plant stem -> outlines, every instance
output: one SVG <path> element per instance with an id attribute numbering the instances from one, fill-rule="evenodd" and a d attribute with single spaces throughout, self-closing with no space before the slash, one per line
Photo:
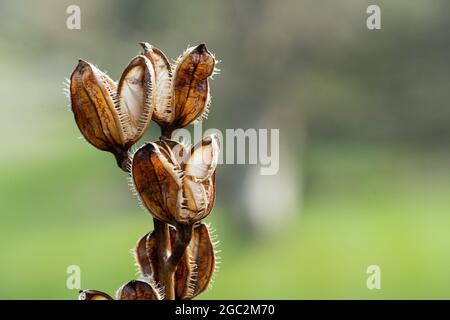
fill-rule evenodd
<path id="1" fill-rule="evenodd" d="M 193 226 L 192 224 L 177 224 L 176 228 L 177 232 L 176 233 L 176 237 L 172 252 L 168 260 L 168 268 L 171 272 L 175 272 L 176 268 L 182 257 L 184 253 L 186 248 L 189 244 L 192 236 Z"/>
<path id="2" fill-rule="evenodd" d="M 156 231 L 158 249 L 159 261 L 162 261 L 159 267 L 159 277 L 164 286 L 166 300 L 175 300 L 175 273 L 178 265 L 185 252 L 186 248 L 189 244 L 192 236 L 193 224 L 176 224 L 176 237 L 173 246 L 171 244 L 168 224 L 155 219 L 154 218 L 155 233 Z M 170 139 L 174 128 L 170 127 L 166 127 L 161 129 L 161 138 L 165 138 Z"/>
<path id="3" fill-rule="evenodd" d="M 185 252 L 186 248 L 189 244 L 192 236 L 193 225 L 177 224 L 176 229 L 177 230 L 176 235 L 175 242 L 173 245 L 170 256 L 163 260 L 159 259 L 165 263 L 160 264 L 160 268 L 159 272 L 161 281 L 164 285 L 165 295 L 165 300 L 175 300 L 175 274 L 178 264 L 183 256 Z M 162 244 L 167 242 L 163 241 L 160 242 L 158 238 L 158 250 L 163 250 Z M 168 225 L 166 223 L 157 221 L 162 224 Z M 156 229 L 156 225 L 155 223 L 155 231 Z M 167 227 L 167 233 L 169 231 Z M 170 238 L 169 240 L 169 246 L 170 244 Z"/>
<path id="4" fill-rule="evenodd" d="M 175 128 L 170 125 L 163 127 L 161 127 L 161 138 L 171 139 L 172 134 L 175 129 Z"/>
<path id="5" fill-rule="evenodd" d="M 116 149 L 113 153 L 116 159 L 117 164 L 124 172 L 129 173 L 130 166 L 131 162 L 131 160 L 128 153 L 128 150 Z"/>
<path id="6" fill-rule="evenodd" d="M 164 288 L 166 300 L 174 300 L 175 298 L 174 277 L 174 273 L 170 272 L 169 268 L 166 267 L 170 252 L 171 252 L 171 246 L 169 228 L 168 224 L 159 220 L 155 218 L 153 218 L 157 244 L 158 256 L 158 261 L 160 261 L 158 273 L 158 276 Z"/>

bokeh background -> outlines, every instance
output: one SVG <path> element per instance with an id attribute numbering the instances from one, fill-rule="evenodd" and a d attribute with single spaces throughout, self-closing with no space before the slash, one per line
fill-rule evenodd
<path id="1" fill-rule="evenodd" d="M 81 286 L 112 292 L 137 274 L 130 251 L 137 239 L 153 227 L 150 216 L 138 207 L 125 175 L 117 169 L 111 155 L 96 150 L 81 139 L 62 88 L 80 57 L 94 63 L 117 79 L 130 59 L 140 50 L 137 43 L 145 40 L 164 50 L 169 57 L 175 58 L 189 45 L 205 42 L 220 61 L 221 72 L 211 83 L 213 99 L 210 117 L 203 124 L 203 128 L 280 128 L 280 170 L 278 176 L 259 176 L 259 166 L 223 165 L 218 168 L 218 196 L 216 208 L 208 218 L 219 234 L 222 263 L 212 288 L 200 297 L 209 299 L 246 298 L 309 299 L 450 298 L 450 105 L 450 18 L 450 3 L 445 0 L 424 1 L 420 0 L 372 1 L 349 0 L 305 1 L 51 1 L 0 1 L 0 299 L 77 299 L 77 290 L 66 289 L 66 267 L 79 264 L 82 272 Z M 379 4 L 382 11 L 382 30 L 366 30 L 367 5 Z M 66 29 L 66 9 L 71 3 L 81 6 L 81 30 Z M 381 267 L 381 290 L 366 289 L 367 267 L 374 264 Z M 141 143 L 159 136 L 154 124 Z"/>

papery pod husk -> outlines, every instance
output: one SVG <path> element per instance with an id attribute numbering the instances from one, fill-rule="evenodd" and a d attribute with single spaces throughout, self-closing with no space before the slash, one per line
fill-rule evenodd
<path id="1" fill-rule="evenodd" d="M 158 253 L 158 245 L 155 232 L 152 231 L 143 236 L 138 242 L 136 246 L 135 253 L 135 258 L 141 273 L 143 277 L 151 277 L 156 284 L 162 285 L 159 276 L 160 263 L 160 259 Z"/>
<path id="2" fill-rule="evenodd" d="M 218 161 L 218 155 L 220 151 L 219 142 L 217 135 L 212 135 L 205 138 L 196 145 L 192 147 L 189 156 L 184 160 L 183 169 L 185 176 L 183 183 L 183 194 L 185 199 L 184 210 L 183 212 L 188 215 L 191 213 L 195 216 L 191 220 L 196 221 L 204 219 L 211 211 L 215 202 L 215 174 Z"/>
<path id="3" fill-rule="evenodd" d="M 118 83 L 117 92 L 119 99 L 119 104 L 117 108 L 121 122 L 125 137 L 127 146 L 131 146 L 141 138 L 147 129 L 151 120 L 155 104 L 156 104 L 156 98 L 153 93 L 154 89 L 155 73 L 152 63 L 143 55 L 138 55 L 131 60 L 123 72 L 121 77 Z"/>
<path id="4" fill-rule="evenodd" d="M 204 138 L 194 146 L 191 149 L 189 153 L 189 157 L 184 160 L 185 164 L 184 163 L 183 169 L 187 174 L 196 178 L 196 180 L 203 181 L 211 176 L 211 175 L 216 169 L 218 162 L 220 150 L 219 139 L 216 133 L 208 136 Z"/>
<path id="5" fill-rule="evenodd" d="M 207 208 L 204 215 L 202 219 L 208 215 L 212 210 L 214 206 L 215 202 L 216 194 L 215 190 L 216 186 L 216 172 L 214 171 L 210 177 L 203 182 L 209 201 Z"/>
<path id="6" fill-rule="evenodd" d="M 117 292 L 116 297 L 117 300 L 161 300 L 157 290 L 149 283 L 144 281 L 138 280 L 132 280 L 122 286 Z"/>
<path id="7" fill-rule="evenodd" d="M 156 236 L 155 231 L 151 231 L 142 237 L 137 243 L 135 251 L 135 256 L 136 262 L 143 277 L 149 277 L 158 285 L 162 285 L 159 275 L 159 271 L 161 266 L 160 259 L 158 252 L 158 242 Z M 172 238 L 171 241 L 170 245 L 174 245 L 173 244 Z"/>
<path id="8" fill-rule="evenodd" d="M 214 248 L 209 231 L 206 225 L 202 223 L 195 226 L 192 235 L 191 241 L 186 250 L 177 268 L 175 276 L 176 280 L 176 299 L 192 299 L 201 293 L 206 290 L 214 274 L 216 261 Z M 176 235 L 176 230 L 171 227 L 171 241 L 174 242 Z"/>
<path id="9" fill-rule="evenodd" d="M 207 215 L 206 210 L 208 205 L 208 201 L 206 191 L 203 184 L 199 181 L 195 181 L 192 177 L 188 176 L 184 177 L 182 186 L 183 194 L 184 199 L 182 209 L 178 219 L 181 221 L 190 221 L 195 222 L 200 220 Z"/>
<path id="10" fill-rule="evenodd" d="M 135 188 L 143 204 L 151 213 L 154 217 L 164 222 L 173 224 L 177 209 L 180 196 L 181 182 L 182 176 L 179 168 L 165 158 L 155 143 L 148 143 L 139 149 L 134 155 L 132 165 L 132 175 Z"/>
<path id="11" fill-rule="evenodd" d="M 173 82 L 173 109 L 175 113 L 174 126 L 178 128 L 186 126 L 201 117 L 207 111 L 209 99 L 209 92 L 208 77 L 211 76 L 214 70 L 215 62 L 214 58 L 203 43 L 196 47 L 188 49 L 178 60 L 175 68 Z"/>
<path id="12" fill-rule="evenodd" d="M 79 296 L 79 300 L 114 300 L 111 296 L 106 293 L 96 290 L 81 290 Z"/>
<path id="13" fill-rule="evenodd" d="M 206 137 L 194 146 L 188 151 L 182 144 L 172 140 L 164 139 L 156 142 L 160 147 L 159 149 L 174 163 L 178 163 L 184 175 L 182 181 L 182 202 L 176 218 L 178 222 L 185 223 L 191 223 L 199 221 L 208 216 L 214 206 L 215 198 L 215 172 L 218 161 L 218 157 L 220 150 L 217 134 Z"/>
<path id="14" fill-rule="evenodd" d="M 80 60 L 78 64 L 71 76 L 70 89 L 71 107 L 78 127 L 88 142 L 99 149 L 112 151 L 114 145 L 122 145 L 118 120 L 110 106 L 114 103 L 113 99 L 106 90 L 106 86 L 110 86 L 112 91 L 116 91 L 116 85 L 108 76 L 87 62 Z M 103 78 L 103 82 L 98 80 Z"/>
<path id="15" fill-rule="evenodd" d="M 161 126 L 166 126 L 173 122 L 175 114 L 172 110 L 171 104 L 172 102 L 172 68 L 169 61 L 162 51 L 146 42 L 139 43 L 143 49 L 143 53 L 152 63 L 154 67 L 156 79 L 156 87 L 154 88 L 154 92 L 156 99 L 155 109 L 152 118 L 156 122 Z"/>
<path id="16" fill-rule="evenodd" d="M 170 162 L 174 164 L 178 164 L 183 171 L 184 169 L 184 162 L 188 155 L 188 151 L 184 145 L 174 140 L 164 138 L 164 139 L 156 141 L 155 144 L 158 145 L 160 151 L 166 155 Z"/>
<path id="17" fill-rule="evenodd" d="M 134 252 L 136 263 L 143 277 L 152 277 L 156 282 L 156 275 L 153 273 L 158 270 L 158 266 L 152 266 L 150 261 L 154 262 L 158 260 L 150 255 L 150 259 L 147 250 L 147 242 L 152 232 L 149 232 L 142 237 L 138 241 Z M 149 246 L 153 247 L 157 244 L 150 244 L 149 242 Z M 153 237 L 154 238 L 150 241 L 154 241 L 157 240 Z"/>

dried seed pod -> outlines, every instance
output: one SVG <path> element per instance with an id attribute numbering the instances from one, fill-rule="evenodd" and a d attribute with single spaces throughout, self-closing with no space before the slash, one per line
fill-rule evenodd
<path id="1" fill-rule="evenodd" d="M 175 274 L 175 291 L 176 299 L 190 299 L 198 295 L 206 289 L 213 275 L 215 268 L 215 258 L 214 249 L 210 234 L 205 224 L 195 225 L 190 243 L 187 248 L 177 267 Z M 151 232 L 143 237 L 138 242 L 136 249 L 136 260 L 144 277 L 151 277 L 158 285 L 160 282 L 158 271 L 161 265 L 157 252 L 157 244 L 155 232 Z M 170 227 L 170 234 L 171 246 L 175 244 L 176 228 Z"/>
<path id="2" fill-rule="evenodd" d="M 181 187 L 182 173 L 179 167 L 171 163 L 155 143 L 148 143 L 139 149 L 135 154 L 133 158 L 132 171 L 133 180 L 136 191 L 140 197 L 142 202 L 155 218 L 167 223 L 173 223 L 176 215 L 178 200 L 181 196 Z"/>
<path id="3" fill-rule="evenodd" d="M 125 284 L 118 290 L 116 295 L 116 299 L 121 300 L 160 300 L 159 294 L 157 290 L 153 288 L 151 284 L 144 281 L 138 280 L 132 280 Z"/>
<path id="4" fill-rule="evenodd" d="M 163 140 L 156 143 L 149 143 L 140 148 L 133 157 L 132 170 L 133 181 L 136 191 L 145 207 L 149 210 L 154 217 L 164 222 L 173 224 L 178 223 L 190 224 L 200 220 L 207 216 L 212 209 L 215 197 L 214 174 L 217 164 L 219 150 L 218 135 L 212 135 L 207 137 L 194 147 L 189 157 L 179 156 L 186 152 L 181 144 L 171 140 Z"/>
<path id="5" fill-rule="evenodd" d="M 113 300 L 113 298 L 107 294 L 103 292 L 95 290 L 81 290 L 79 296 L 79 300 Z"/>
<path id="6" fill-rule="evenodd" d="M 152 119 L 159 124 L 163 131 L 168 137 L 174 129 L 186 126 L 198 119 L 202 119 L 207 115 L 210 101 L 208 78 L 214 73 L 215 59 L 207 49 L 205 44 L 201 44 L 197 46 L 187 49 L 178 59 L 173 69 L 165 55 L 158 48 L 154 47 L 147 43 L 140 43 L 143 48 L 143 53 L 152 63 L 154 67 L 156 80 L 156 86 L 155 93 L 156 99 L 156 104 Z"/>
<path id="7" fill-rule="evenodd" d="M 173 108 L 175 113 L 176 127 L 183 127 L 188 125 L 207 112 L 209 96 L 209 92 L 208 77 L 213 74 L 215 63 L 215 59 L 207 49 L 205 44 L 201 44 L 196 47 L 190 48 L 178 59 L 175 69 L 173 83 Z"/>
<path id="8" fill-rule="evenodd" d="M 176 280 L 176 295 L 177 299 L 191 299 L 206 290 L 211 280 L 215 270 L 215 263 L 216 261 L 214 249 L 209 230 L 205 224 L 200 224 L 195 226 L 190 243 L 186 249 L 185 253 L 177 267 L 175 276 Z M 171 229 L 171 241 L 174 242 L 175 240 L 176 233 L 175 229 Z"/>
<path id="9" fill-rule="evenodd" d="M 127 156 L 128 149 L 138 140 L 142 137 L 150 122 L 154 104 L 151 92 L 153 80 L 155 76 L 152 64 L 145 56 L 137 56 L 131 60 L 122 75 L 118 87 L 114 81 L 93 65 L 81 59 L 71 76 L 70 89 L 71 107 L 77 124 L 83 135 L 89 143 L 101 150 L 112 152 L 116 157 L 120 166 Z"/>
<path id="10" fill-rule="evenodd" d="M 96 147 L 102 150 L 112 150 L 114 145 L 121 146 L 122 142 L 120 130 L 118 127 L 118 117 L 114 107 L 117 102 L 117 97 L 108 93 L 116 91 L 116 85 L 108 76 L 89 63 L 79 59 L 79 63 L 72 74 L 70 84 L 71 104 L 77 125 L 87 141 Z"/>
<path id="11" fill-rule="evenodd" d="M 147 251 L 147 244 L 148 238 L 151 234 L 151 232 L 146 234 L 143 237 L 138 240 L 134 253 L 136 262 L 143 277 L 153 277 L 153 279 L 155 279 L 154 274 L 154 270 L 158 270 L 155 268 L 153 268 L 150 262 L 152 261 Z"/>

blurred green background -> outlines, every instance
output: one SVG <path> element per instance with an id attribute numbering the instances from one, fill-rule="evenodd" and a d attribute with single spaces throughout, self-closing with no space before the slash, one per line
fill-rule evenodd
<path id="1" fill-rule="evenodd" d="M 81 266 L 81 287 L 113 292 L 137 274 L 130 251 L 138 238 L 152 228 L 151 217 L 138 206 L 127 184 L 129 179 L 117 169 L 111 155 L 96 150 L 81 139 L 62 90 L 64 79 L 69 77 L 79 57 L 94 63 L 117 79 L 130 59 L 139 52 L 138 41 L 149 41 L 174 59 L 187 47 L 204 41 L 221 62 L 221 72 L 211 83 L 213 99 L 210 116 L 202 128 L 280 128 L 281 147 L 279 175 L 260 177 L 257 166 L 225 165 L 218 167 L 217 205 L 208 219 L 219 234 L 222 263 L 212 288 L 200 297 L 206 299 L 249 298 L 304 299 L 450 298 L 450 107 L 450 35 L 449 2 L 445 0 L 339 1 L 58 1 L 5 0 L 0 3 L 0 135 L 0 299 L 77 299 L 78 291 L 66 289 L 66 268 L 72 264 Z M 366 30 L 367 5 L 379 4 L 382 12 L 382 30 Z M 71 3 L 81 6 L 81 30 L 66 29 L 67 8 Z M 366 289 L 367 267 L 374 264 L 381 266 L 381 290 Z M 144 140 L 159 137 L 154 124 Z"/>

